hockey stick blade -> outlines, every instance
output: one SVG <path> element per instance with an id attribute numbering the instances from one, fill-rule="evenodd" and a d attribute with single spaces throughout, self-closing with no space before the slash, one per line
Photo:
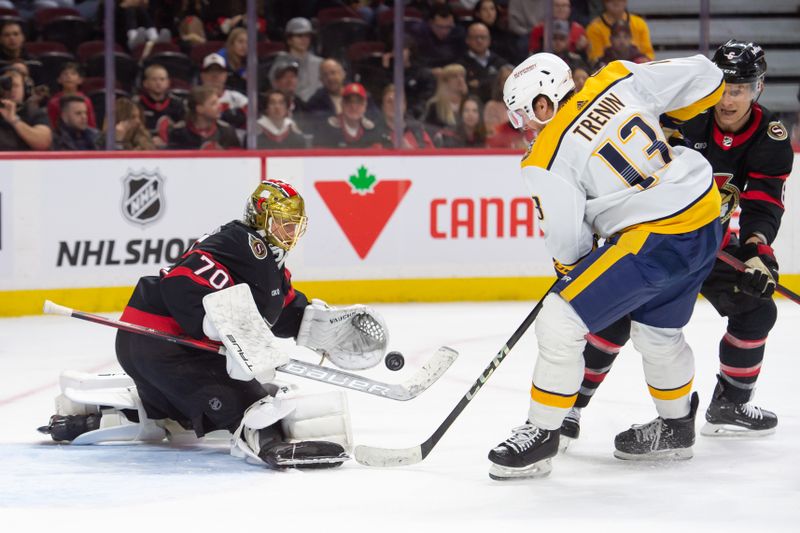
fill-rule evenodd
<path id="1" fill-rule="evenodd" d="M 412 378 L 400 384 L 392 384 L 375 381 L 366 377 L 296 360 L 292 360 L 288 363 L 277 368 L 278 371 L 358 391 L 399 401 L 407 401 L 416 397 L 437 381 L 452 364 L 458 356 L 458 352 L 448 347 L 442 346 L 434 354 Z"/>
<path id="2" fill-rule="evenodd" d="M 397 449 L 366 446 L 362 445 L 356 446 L 354 453 L 355 460 L 360 464 L 373 467 L 390 467 L 412 465 L 420 462 L 427 457 L 452 424 L 472 400 L 534 321 L 541 309 L 545 298 L 556 285 L 557 280 L 543 296 L 474 383 L 430 437 L 418 446 Z"/>
<path id="3" fill-rule="evenodd" d="M 720 249 L 717 253 L 718 258 L 739 272 L 743 272 L 748 268 L 746 264 L 730 254 Z M 800 304 L 800 296 L 787 288 L 777 283 L 776 283 L 774 291 L 793 301 Z"/>
<path id="4" fill-rule="evenodd" d="M 414 398 L 423 392 L 442 376 L 458 356 L 458 352 L 443 345 L 434 354 L 417 372 L 411 379 L 399 384 L 385 383 L 359 375 L 294 359 L 276 368 L 278 371 L 348 389 L 398 401 L 406 401 Z M 44 313 L 71 317 L 162 340 L 214 353 L 225 354 L 225 348 L 219 345 L 134 324 L 72 309 L 46 300 L 43 309 Z"/>

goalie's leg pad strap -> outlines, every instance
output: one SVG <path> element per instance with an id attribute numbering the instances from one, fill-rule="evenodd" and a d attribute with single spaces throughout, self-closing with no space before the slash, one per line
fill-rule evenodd
<path id="1" fill-rule="evenodd" d="M 230 452 L 232 456 L 248 459 L 263 463 L 258 454 L 260 450 L 260 438 L 259 431 L 280 421 L 295 410 L 295 406 L 293 402 L 268 396 L 257 401 L 246 410 L 241 422 L 231 438 L 231 448 Z"/>
<path id="2" fill-rule="evenodd" d="M 103 395 L 122 399 L 125 394 L 120 391 L 125 391 L 127 395 L 127 401 L 120 400 L 121 408 L 128 408 L 121 405 L 129 405 L 138 410 L 139 422 L 130 422 L 118 409 L 103 409 L 99 429 L 81 434 L 70 443 L 76 445 L 85 445 L 106 442 L 131 441 L 152 442 L 160 442 L 166 437 L 166 431 L 153 420 L 148 418 L 134 386 L 126 389 L 112 389 L 108 391 L 101 389 L 94 391 L 83 391 L 87 393 L 93 392 Z"/>
<path id="3" fill-rule="evenodd" d="M 352 446 L 352 434 L 347 397 L 343 391 L 333 391 L 324 393 L 292 397 L 295 408 L 294 412 L 281 420 L 282 427 L 287 441 L 294 442 L 312 440 L 320 440 L 334 442 L 342 445 L 348 452 Z"/>

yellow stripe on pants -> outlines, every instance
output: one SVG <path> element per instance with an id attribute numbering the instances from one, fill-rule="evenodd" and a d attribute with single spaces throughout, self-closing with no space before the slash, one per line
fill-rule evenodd
<path id="1" fill-rule="evenodd" d="M 673 389 L 658 389 L 648 385 L 648 388 L 652 397 L 659 400 L 674 400 L 690 394 L 693 381 L 691 379 L 688 383 L 680 387 Z"/>
<path id="2" fill-rule="evenodd" d="M 534 385 L 531 389 L 531 399 L 536 402 L 547 406 L 559 408 L 571 408 L 574 404 L 577 398 L 577 393 L 568 396 L 552 393 L 539 389 Z"/>
<path id="3" fill-rule="evenodd" d="M 635 254 L 643 247 L 650 233 L 646 231 L 634 230 L 623 234 L 615 244 L 608 247 L 600 257 L 596 260 L 564 289 L 560 294 L 566 301 L 570 301 L 622 258 L 630 253 Z"/>

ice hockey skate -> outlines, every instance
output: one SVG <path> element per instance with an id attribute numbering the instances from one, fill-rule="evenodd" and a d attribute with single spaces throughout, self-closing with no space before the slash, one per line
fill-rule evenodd
<path id="1" fill-rule="evenodd" d="M 760 437 L 770 435 L 775 433 L 778 420 L 775 413 L 747 403 L 736 403 L 727 399 L 724 394 L 725 388 L 722 382 L 718 382 L 712 399 L 705 415 L 706 423 L 701 429 L 701 434 L 705 436 L 720 437 Z"/>
<path id="2" fill-rule="evenodd" d="M 54 441 L 59 442 L 66 442 L 71 441 L 83 434 L 100 428 L 101 413 L 97 413 L 84 415 L 62 415 L 56 414 L 51 416 L 48 425 L 37 428 L 40 433 L 49 434 Z"/>
<path id="3" fill-rule="evenodd" d="M 664 419 L 659 417 L 648 423 L 640 425 L 634 425 L 629 429 L 616 435 L 614 457 L 625 460 L 690 459 L 693 455 L 692 446 L 695 440 L 694 422 L 699 401 L 697 393 L 691 395 L 690 412 L 687 416 L 677 419 Z"/>
<path id="4" fill-rule="evenodd" d="M 552 471 L 551 460 L 558 452 L 559 440 L 559 430 L 546 430 L 539 428 L 532 424 L 527 423 L 512 430 L 512 436 L 491 450 L 488 457 L 492 463 L 489 473 L 490 478 L 497 480 L 544 477 Z"/>
<path id="5" fill-rule="evenodd" d="M 571 443 L 579 437 L 580 433 L 580 424 L 581 408 L 572 407 L 563 421 L 560 430 L 559 453 L 565 453 Z"/>

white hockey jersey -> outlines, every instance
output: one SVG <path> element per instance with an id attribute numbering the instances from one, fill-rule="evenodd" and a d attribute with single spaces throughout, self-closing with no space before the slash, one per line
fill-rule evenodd
<path id="1" fill-rule="evenodd" d="M 522 162 L 523 178 L 532 195 L 549 251 L 555 260 L 565 265 L 573 265 L 592 250 L 594 233 L 604 238 L 635 227 L 655 233 L 676 234 L 696 230 L 720 216 L 721 203 L 709 163 L 699 153 L 684 147 L 669 147 L 659 123 L 659 116 L 665 113 L 677 121 L 686 120 L 715 104 L 721 97 L 724 87 L 721 71 L 703 55 L 636 65 L 626 61 L 613 62 L 587 81 L 583 89 L 571 98 L 541 132 Z"/>

